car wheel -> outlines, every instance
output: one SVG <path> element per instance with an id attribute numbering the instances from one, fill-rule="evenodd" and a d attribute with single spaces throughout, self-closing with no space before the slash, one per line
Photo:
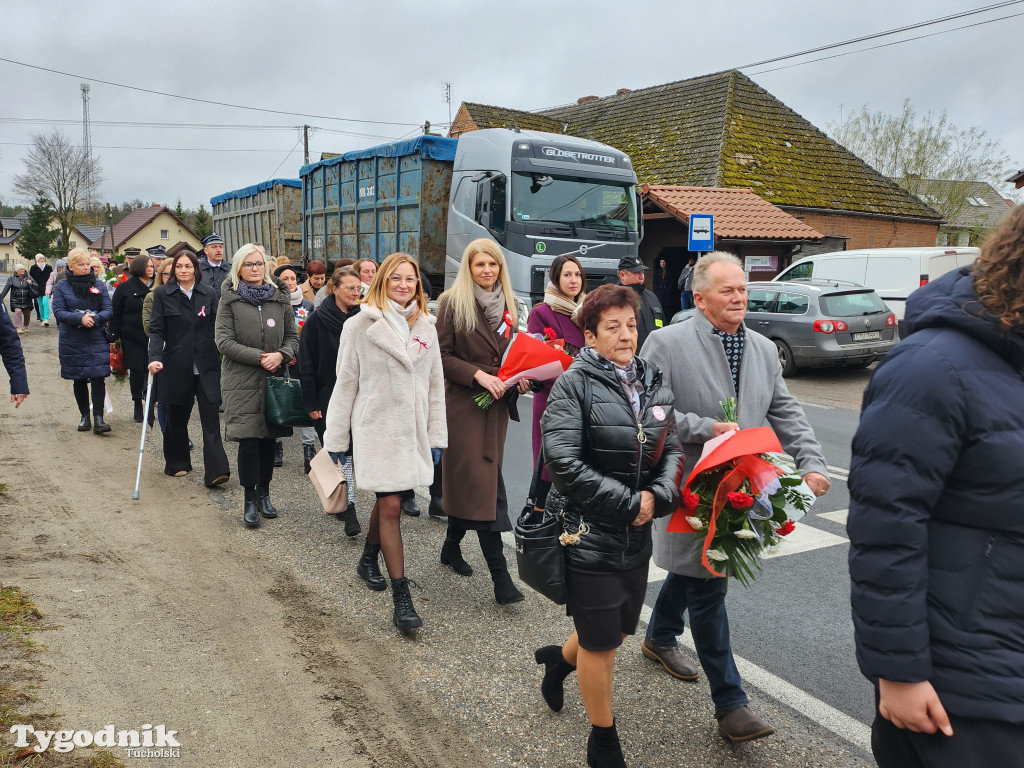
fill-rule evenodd
<path id="1" fill-rule="evenodd" d="M 782 373 L 784 377 L 792 377 L 796 375 L 798 371 L 791 349 L 784 341 L 777 339 L 773 339 L 777 347 L 779 360 L 782 367 Z"/>

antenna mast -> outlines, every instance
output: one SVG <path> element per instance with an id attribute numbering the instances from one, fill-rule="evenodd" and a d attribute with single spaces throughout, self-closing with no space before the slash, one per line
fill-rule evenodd
<path id="1" fill-rule="evenodd" d="M 90 85 L 86 83 L 80 83 L 83 107 L 83 134 L 82 143 L 88 176 L 86 183 L 85 207 L 91 211 L 92 205 L 92 194 L 93 190 L 92 179 L 92 144 L 89 102 L 90 98 Z"/>

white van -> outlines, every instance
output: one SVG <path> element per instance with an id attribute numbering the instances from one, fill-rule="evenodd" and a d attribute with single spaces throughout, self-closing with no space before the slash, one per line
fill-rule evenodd
<path id="1" fill-rule="evenodd" d="M 958 267 L 971 265 L 981 252 L 977 247 L 905 247 L 852 250 L 813 255 L 800 259 L 776 276 L 772 281 L 782 281 L 809 278 L 848 281 L 874 289 L 895 314 L 898 320 L 902 321 L 908 296 L 920 286 Z"/>

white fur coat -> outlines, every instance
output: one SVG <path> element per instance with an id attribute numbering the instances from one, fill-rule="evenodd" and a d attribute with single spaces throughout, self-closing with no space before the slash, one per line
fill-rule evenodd
<path id="1" fill-rule="evenodd" d="M 430 449 L 447 447 L 447 430 L 443 373 L 434 317 L 419 314 L 412 327 L 408 345 L 401 339 L 377 307 L 363 305 L 361 312 L 346 322 L 341 336 L 337 365 L 337 380 L 327 411 L 324 443 L 329 451 L 347 451 L 351 434 L 356 485 L 362 490 L 381 492 L 403 491 L 432 483 L 433 469 Z"/>

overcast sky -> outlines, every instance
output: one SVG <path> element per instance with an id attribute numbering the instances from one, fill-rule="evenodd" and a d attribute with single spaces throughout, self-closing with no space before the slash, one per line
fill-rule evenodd
<path id="1" fill-rule="evenodd" d="M 311 124 L 310 156 L 365 147 L 417 133 L 425 119 L 436 126 L 449 122 L 443 83 L 452 82 L 452 116 L 463 100 L 531 110 L 573 102 L 584 94 L 601 96 L 701 75 L 987 5 L 981 0 L 862 0 L 858 3 L 727 0 L 713 4 L 658 0 L 566 2 L 439 0 L 435 2 L 302 2 L 214 0 L 161 3 L 37 0 L 3 5 L 4 58 L 74 74 L 73 78 L 0 61 L 0 199 L 16 203 L 11 178 L 21 172 L 30 134 L 59 128 L 78 143 L 82 141 L 80 82 L 89 77 L 218 102 L 324 116 L 279 115 L 199 103 L 91 82 L 92 141 L 104 173 L 100 199 L 116 203 L 134 199 L 195 207 L 218 194 L 275 177 L 297 177 L 303 158 L 298 125 Z M 895 112 L 907 97 L 920 112 L 946 110 L 955 125 L 982 127 L 1001 142 L 1015 168 L 1024 167 L 1024 112 L 1017 55 L 1024 35 L 1024 15 L 884 48 L 767 72 L 795 61 L 744 69 L 756 82 L 819 127 L 860 106 Z M 1024 12 L 1024 2 L 903 35 L 909 37 Z M 120 127 L 103 124 L 110 121 L 209 124 L 249 127 L 226 129 Z M 891 41 L 897 36 L 840 49 L 845 51 Z M 326 116 L 379 122 L 345 122 Z"/>

